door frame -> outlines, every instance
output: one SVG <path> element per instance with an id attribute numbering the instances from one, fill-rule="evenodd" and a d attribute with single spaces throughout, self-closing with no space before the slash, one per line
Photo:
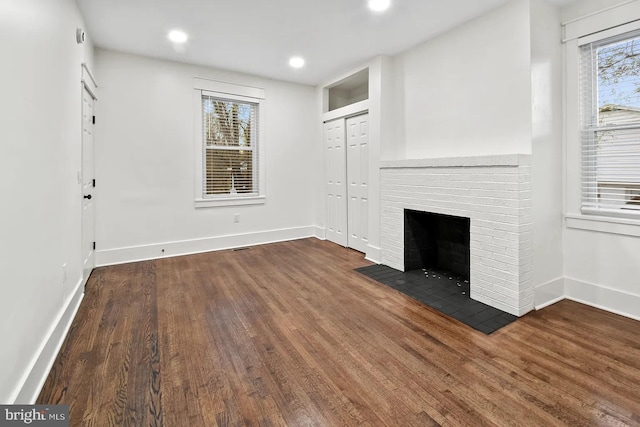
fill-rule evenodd
<path id="1" fill-rule="evenodd" d="M 363 115 L 369 115 L 369 108 L 352 110 L 345 114 L 323 120 L 323 149 L 325 161 L 324 165 L 324 192 L 323 190 L 325 205 L 325 238 L 344 247 L 350 247 L 348 242 L 349 230 L 348 224 L 349 216 L 348 190 L 347 179 L 347 134 L 346 123 L 348 119 Z M 344 156 L 344 169 L 345 197 L 345 223 L 346 233 L 344 233 L 344 241 L 341 239 L 331 239 L 328 235 L 328 227 L 327 222 L 329 218 L 329 208 L 326 198 L 326 183 L 328 179 L 328 166 L 329 160 L 326 151 L 326 124 L 337 121 L 341 120 L 343 124 Z M 368 164 L 370 159 L 370 153 L 367 162 Z M 363 253 L 366 255 L 366 251 Z"/>
<path id="2" fill-rule="evenodd" d="M 87 257 L 90 261 L 88 263 L 89 268 L 85 268 L 85 253 L 83 248 L 85 244 L 87 230 L 85 230 L 85 218 L 86 212 L 84 203 L 85 159 L 84 136 L 84 125 L 83 121 L 84 109 L 84 102 L 83 100 L 85 91 L 91 96 L 93 104 L 93 116 L 95 116 L 95 104 L 98 99 L 96 93 L 98 85 L 94 77 L 86 63 L 81 63 L 81 95 L 80 100 L 81 104 L 80 125 L 81 136 L 80 143 L 80 168 L 78 176 L 78 181 L 80 185 L 79 197 L 81 198 L 80 208 L 81 212 L 80 223 L 81 228 L 80 239 L 80 245 L 81 251 L 80 256 L 80 260 L 82 271 L 82 286 L 85 286 L 88 279 L 95 265 L 95 249 L 92 249 Z M 95 231 L 95 204 L 93 210 L 93 219 L 91 222 Z M 93 136 L 92 143 L 95 148 L 95 130 Z M 95 156 L 95 150 L 92 150 L 93 155 L 92 162 L 94 162 Z"/>

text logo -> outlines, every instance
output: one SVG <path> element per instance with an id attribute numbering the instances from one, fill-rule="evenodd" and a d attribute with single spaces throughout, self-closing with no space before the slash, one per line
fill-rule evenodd
<path id="1" fill-rule="evenodd" d="M 0 405 L 0 427 L 21 426 L 54 427 L 69 427 L 69 409 L 68 405 Z"/>

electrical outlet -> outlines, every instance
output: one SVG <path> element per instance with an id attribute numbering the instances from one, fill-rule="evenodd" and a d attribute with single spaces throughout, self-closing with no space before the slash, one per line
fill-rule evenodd
<path id="1" fill-rule="evenodd" d="M 234 214 L 234 223 L 239 223 L 240 221 L 240 214 Z"/>

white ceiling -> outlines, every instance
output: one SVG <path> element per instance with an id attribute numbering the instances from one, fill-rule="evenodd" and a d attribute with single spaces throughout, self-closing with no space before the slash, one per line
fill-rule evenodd
<path id="1" fill-rule="evenodd" d="M 380 54 L 393 55 L 499 6 L 509 0 L 392 0 L 392 6 L 386 13 L 376 14 L 368 10 L 365 0 L 77 0 L 87 24 L 87 32 L 98 47 L 238 71 L 283 80 L 314 85 Z M 185 45 L 177 47 L 167 40 L 168 31 L 177 28 L 184 30 L 190 37 Z M 294 55 L 305 57 L 307 63 L 303 69 L 295 70 L 288 67 L 288 58 Z M 566 4 L 573 0 L 551 0 L 557 4 Z"/>

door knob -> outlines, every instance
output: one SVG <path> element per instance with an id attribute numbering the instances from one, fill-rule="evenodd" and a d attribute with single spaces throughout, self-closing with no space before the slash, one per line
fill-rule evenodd
<path id="1" fill-rule="evenodd" d="M 92 199 L 92 195 L 90 194 L 88 195 L 84 195 L 84 199 L 90 199 L 88 200 Z"/>

